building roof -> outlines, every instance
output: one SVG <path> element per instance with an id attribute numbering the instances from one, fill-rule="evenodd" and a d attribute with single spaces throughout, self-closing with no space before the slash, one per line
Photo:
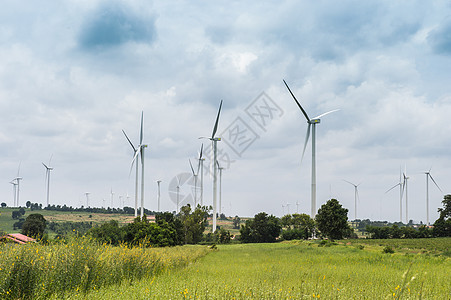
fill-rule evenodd
<path id="1" fill-rule="evenodd" d="M 1 237 L 0 236 L 0 240 L 7 239 L 11 240 L 16 243 L 20 244 L 24 244 L 28 242 L 36 242 L 36 240 L 25 235 L 18 233 L 12 233 L 10 234 L 5 235 Z"/>

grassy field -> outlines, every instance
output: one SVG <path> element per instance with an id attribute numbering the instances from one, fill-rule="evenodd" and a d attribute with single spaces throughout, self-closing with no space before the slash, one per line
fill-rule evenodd
<path id="1" fill-rule="evenodd" d="M 67 295 L 75 296 L 122 282 L 129 282 L 163 273 L 173 268 L 181 268 L 206 254 L 209 249 L 205 246 L 189 246 L 166 248 L 129 248 L 124 246 L 116 247 L 105 245 L 100 245 L 87 238 L 75 238 L 69 241 L 46 246 L 36 243 L 24 245 L 6 244 L 0 244 L 0 299 L 47 299 L 51 297 L 59 299 Z"/>
<path id="2" fill-rule="evenodd" d="M 110 287 L 90 293 L 87 297 L 83 295 L 69 295 L 66 299 L 109 299 L 113 297 L 120 299 L 314 299 L 451 299 L 451 293 L 451 259 L 446 256 L 438 256 L 426 254 L 410 254 L 405 251 L 392 254 L 383 254 L 381 245 L 367 245 L 363 246 L 343 244 L 319 247 L 318 243 L 306 242 L 287 242 L 275 244 L 252 244 L 222 245 L 215 251 L 182 269 L 173 269 L 160 275 L 134 282 Z M 449 246 L 451 238 L 442 241 Z"/>

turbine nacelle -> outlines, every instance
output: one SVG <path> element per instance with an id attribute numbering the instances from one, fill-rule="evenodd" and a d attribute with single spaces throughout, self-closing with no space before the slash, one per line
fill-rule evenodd
<path id="1" fill-rule="evenodd" d="M 307 122 L 310 124 L 319 124 L 320 123 L 320 119 L 313 119 Z"/>

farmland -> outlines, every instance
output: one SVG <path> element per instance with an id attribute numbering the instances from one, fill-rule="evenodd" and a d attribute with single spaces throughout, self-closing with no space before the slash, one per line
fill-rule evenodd
<path id="1" fill-rule="evenodd" d="M 448 278 L 451 267 L 451 259 L 444 255 L 431 255 L 432 248 L 424 249 L 413 255 L 405 248 L 392 254 L 382 253 L 383 245 L 353 245 L 348 243 L 328 244 L 321 247 L 320 243 L 307 241 L 303 242 L 295 241 L 272 244 L 254 244 L 220 245 L 218 251 L 214 251 L 183 268 L 172 269 L 161 274 L 130 283 L 125 283 L 108 287 L 85 295 L 76 293 L 67 296 L 71 299 L 109 299 L 113 297 L 124 299 L 291 299 L 421 299 L 448 299 L 451 295 L 451 283 Z M 443 249 L 450 247 L 451 239 L 437 239 L 436 244 L 442 244 Z"/>

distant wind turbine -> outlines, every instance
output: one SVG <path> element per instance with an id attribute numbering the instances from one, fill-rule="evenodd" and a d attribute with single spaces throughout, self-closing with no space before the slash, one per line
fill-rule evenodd
<path id="1" fill-rule="evenodd" d="M 203 145 L 202 143 L 201 147 L 198 160 L 198 171 L 200 167 L 200 171 L 201 173 L 200 188 L 200 203 L 202 207 L 203 205 L 203 163 L 205 159 L 204 159 L 202 155 L 203 155 Z"/>
<path id="2" fill-rule="evenodd" d="M 111 210 L 113 207 L 114 202 L 113 201 L 114 197 L 114 193 L 112 189 L 112 187 L 110 192 L 111 196 Z"/>
<path id="3" fill-rule="evenodd" d="M 158 206 L 158 212 L 160 212 L 160 185 L 162 181 L 163 180 L 159 180 L 155 181 L 157 182 L 158 189 L 157 198 L 158 202 L 157 200 Z"/>
<path id="4" fill-rule="evenodd" d="M 430 225 L 429 220 L 429 183 L 429 178 L 431 179 L 438 189 L 439 189 L 441 193 L 442 191 L 436 182 L 433 178 L 431 174 L 430 173 L 431 169 L 430 167 L 429 171 L 423 173 L 426 175 L 426 209 L 427 219 L 427 223 L 428 227 Z"/>
<path id="5" fill-rule="evenodd" d="M 303 108 L 290 89 L 284 79 L 283 81 L 298 106 L 307 120 L 308 125 L 307 132 L 302 155 L 301 162 L 302 162 L 307 144 L 310 136 L 310 130 L 312 133 L 312 162 L 311 185 L 311 217 L 314 218 L 316 214 L 316 124 L 320 124 L 320 118 L 324 116 L 333 112 L 338 111 L 338 109 L 329 111 L 311 119 Z"/>
<path id="6" fill-rule="evenodd" d="M 86 198 L 86 207 L 89 208 L 89 196 L 90 192 L 85 192 Z"/>
<path id="7" fill-rule="evenodd" d="M 406 174 L 406 169 L 405 167 L 405 172 L 403 172 L 403 194 L 405 189 L 405 200 L 406 218 L 406 223 L 407 225 L 409 221 L 408 218 L 408 183 L 407 185 L 409 177 Z"/>
<path id="8" fill-rule="evenodd" d="M 53 169 L 54 168 L 50 167 L 50 163 L 53 155 L 51 155 L 48 165 L 47 165 L 44 163 L 42 163 L 43 165 L 46 169 L 45 184 L 46 182 L 46 194 L 47 206 L 49 206 L 49 196 L 50 178 L 50 174 Z"/>
<path id="9" fill-rule="evenodd" d="M 13 202 L 13 207 L 16 207 L 16 203 L 17 189 L 17 185 L 18 185 L 16 181 L 15 180 L 14 178 L 10 183 L 13 185 L 13 197 L 14 195 Z"/>
<path id="10" fill-rule="evenodd" d="M 217 116 L 213 130 L 212 135 L 209 139 L 212 141 L 213 151 L 213 158 L 211 162 L 213 169 L 213 221 L 212 232 L 214 233 L 216 230 L 216 222 L 217 216 L 216 218 L 217 208 L 217 163 L 216 165 L 217 157 L 217 142 L 221 140 L 221 138 L 219 137 L 215 137 L 216 132 L 217 132 L 219 120 L 222 104 L 223 101 L 221 100 Z"/>
<path id="11" fill-rule="evenodd" d="M 141 172 L 141 206 L 140 215 L 142 219 L 144 212 L 144 149 L 148 146 L 143 143 L 143 111 L 141 115 L 140 139 L 139 145 L 135 148 L 128 137 L 123 130 L 123 132 L 130 144 L 134 150 L 134 156 L 131 165 L 132 170 L 134 162 L 138 165 L 139 156 L 140 156 L 142 169 Z M 136 172 L 135 195 L 135 216 L 137 216 L 138 189 L 138 166 L 136 168 Z"/>
<path id="12" fill-rule="evenodd" d="M 353 219 L 357 220 L 357 200 L 359 199 L 358 188 L 358 186 L 362 183 L 357 184 L 357 185 L 349 181 L 342 179 L 346 182 L 354 186 L 355 194 L 354 192 L 355 196 L 354 207 L 355 218 Z"/>
<path id="13" fill-rule="evenodd" d="M 20 171 L 21 163 L 20 161 L 17 173 L 17 176 L 12 180 L 16 182 L 17 189 L 16 187 L 16 200 L 15 207 L 18 207 L 19 205 L 19 200 L 20 184 L 20 180 L 24 179 L 19 175 Z"/>
<path id="14" fill-rule="evenodd" d="M 194 209 L 197 205 L 197 182 L 199 169 L 198 167 L 197 173 L 195 172 L 190 159 L 189 158 L 189 162 L 194 179 Z"/>
<path id="15" fill-rule="evenodd" d="M 399 212 L 400 210 L 400 221 L 402 224 L 402 203 L 403 189 L 402 174 L 401 169 L 400 167 L 399 183 L 398 183 L 385 192 L 386 193 L 387 193 L 396 187 L 399 186 L 400 190 L 400 198 L 399 202 L 400 206 Z"/>

